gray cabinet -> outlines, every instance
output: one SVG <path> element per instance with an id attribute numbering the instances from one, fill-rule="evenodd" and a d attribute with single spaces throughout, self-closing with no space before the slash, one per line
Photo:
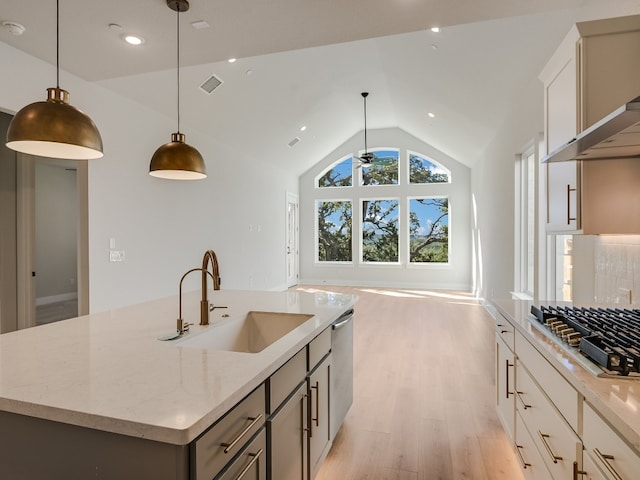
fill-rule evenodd
<path id="1" fill-rule="evenodd" d="M 317 473 L 331 445 L 330 438 L 330 419 L 329 415 L 331 370 L 331 355 L 329 354 L 316 368 L 308 377 L 309 397 L 310 403 L 309 416 L 309 467 L 310 473 L 309 478 L 313 479 Z"/>
<path id="2" fill-rule="evenodd" d="M 270 451 L 269 464 L 270 480 L 306 480 L 308 476 L 307 435 L 308 421 L 308 400 L 306 383 L 301 383 L 293 393 L 278 409 L 270 418 L 267 424 Z"/>
<path id="3" fill-rule="evenodd" d="M 246 445 L 235 459 L 216 480 L 266 480 L 266 460 L 267 456 L 266 435 L 264 427 L 257 436 L 250 442 Z"/>
<path id="4" fill-rule="evenodd" d="M 191 448 L 192 461 L 195 467 L 195 479 L 200 480 L 210 480 L 220 473 L 225 467 L 246 444 L 251 438 L 265 423 L 265 386 L 261 385 L 231 410 L 220 420 L 200 437 L 192 443 Z"/>

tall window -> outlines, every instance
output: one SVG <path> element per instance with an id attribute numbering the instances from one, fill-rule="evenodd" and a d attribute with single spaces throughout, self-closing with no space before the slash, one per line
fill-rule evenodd
<path id="1" fill-rule="evenodd" d="M 318 261 L 327 262 L 350 262 L 352 259 L 352 201 L 319 201 L 317 204 L 317 230 L 318 248 L 317 255 Z"/>
<path id="2" fill-rule="evenodd" d="M 390 200 L 362 200 L 362 262 L 398 262 L 398 200 L 394 199 Z"/>
<path id="3" fill-rule="evenodd" d="M 410 232 L 409 243 L 409 262 L 414 263 L 449 263 L 449 220 L 448 216 L 449 208 L 448 197 L 435 197 L 433 198 L 413 198 L 409 200 L 409 228 Z"/>
<path id="4" fill-rule="evenodd" d="M 519 162 L 517 185 L 517 191 L 519 191 L 519 218 L 515 223 L 519 231 L 515 233 L 518 240 L 517 256 L 515 264 L 519 270 L 516 277 L 519 283 L 516 288 L 519 292 L 530 296 L 534 296 L 535 286 L 535 234 L 536 212 L 536 158 L 534 150 L 530 149 L 521 155 Z"/>

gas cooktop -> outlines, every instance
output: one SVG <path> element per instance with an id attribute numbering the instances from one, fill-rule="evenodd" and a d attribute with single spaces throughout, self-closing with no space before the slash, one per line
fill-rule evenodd
<path id="1" fill-rule="evenodd" d="M 634 378 L 640 378 L 640 310 L 630 309 L 561 306 L 532 306 L 530 319 L 542 331 L 558 343 L 562 344 L 571 355 L 580 360 L 580 356 L 585 357 L 598 368 L 588 368 L 591 372 L 601 376 L 612 376 Z"/>

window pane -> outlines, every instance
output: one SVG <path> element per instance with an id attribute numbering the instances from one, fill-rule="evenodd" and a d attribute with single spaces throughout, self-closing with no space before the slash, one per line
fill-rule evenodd
<path id="1" fill-rule="evenodd" d="M 410 256 L 410 263 L 447 263 L 449 246 L 448 227 L 448 198 L 417 198 L 409 201 Z"/>
<path id="2" fill-rule="evenodd" d="M 431 183 L 448 183 L 450 178 L 449 171 L 439 165 L 435 162 L 419 155 L 413 153 L 409 153 L 409 171 L 410 183 L 418 184 Z"/>
<path id="3" fill-rule="evenodd" d="M 336 262 L 337 261 L 352 261 L 352 201 L 322 201 L 318 203 L 317 213 L 318 237 L 318 261 Z"/>
<path id="4" fill-rule="evenodd" d="M 337 187 L 352 186 L 352 157 L 350 157 L 335 165 L 322 175 L 318 180 L 318 187 L 322 188 L 327 187 Z"/>
<path id="5" fill-rule="evenodd" d="M 363 233 L 362 244 L 363 249 L 362 258 L 364 262 L 398 262 L 398 200 L 364 200 L 362 206 L 363 218 L 362 229 Z"/>
<path id="6" fill-rule="evenodd" d="M 360 169 L 362 173 L 361 185 L 393 185 L 398 184 L 398 168 L 399 150 L 378 150 L 370 153 L 374 155 L 370 166 L 365 166 Z"/>

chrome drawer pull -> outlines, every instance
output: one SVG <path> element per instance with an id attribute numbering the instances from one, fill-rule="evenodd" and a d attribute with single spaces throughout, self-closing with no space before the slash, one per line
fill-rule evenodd
<path id="1" fill-rule="evenodd" d="M 546 440 L 546 439 L 550 437 L 548 434 L 544 434 L 540 431 L 538 430 L 538 434 L 543 444 L 549 455 L 554 463 L 558 463 L 558 460 L 563 460 L 563 457 L 555 455 Z"/>
<path id="2" fill-rule="evenodd" d="M 519 445 L 516 444 L 515 447 L 516 447 L 516 451 L 520 459 L 523 466 L 523 469 L 526 469 L 527 467 L 531 467 L 531 464 L 527 463 L 524 459 L 521 452 L 520 453 L 520 449 L 524 448 L 523 446 Z"/>
<path id="3" fill-rule="evenodd" d="M 249 417 L 246 419 L 252 421 L 234 440 L 229 443 L 222 443 L 221 446 L 225 447 L 224 452 L 225 454 L 229 453 L 244 436 L 262 419 L 263 415 L 261 413 L 256 417 Z"/>
<path id="4" fill-rule="evenodd" d="M 255 454 L 253 453 L 252 453 L 247 454 L 251 457 L 253 457 L 249 463 L 240 473 L 236 479 L 237 480 L 241 480 L 258 460 L 259 456 L 263 453 L 263 449 L 258 450 Z M 258 471 L 258 480 L 260 476 Z"/>
<path id="5" fill-rule="evenodd" d="M 594 448 L 594 452 L 599 460 L 605 466 L 607 470 L 612 476 L 616 480 L 624 480 L 616 471 L 609 461 L 615 459 L 613 455 L 604 454 L 600 452 L 598 448 Z"/>

